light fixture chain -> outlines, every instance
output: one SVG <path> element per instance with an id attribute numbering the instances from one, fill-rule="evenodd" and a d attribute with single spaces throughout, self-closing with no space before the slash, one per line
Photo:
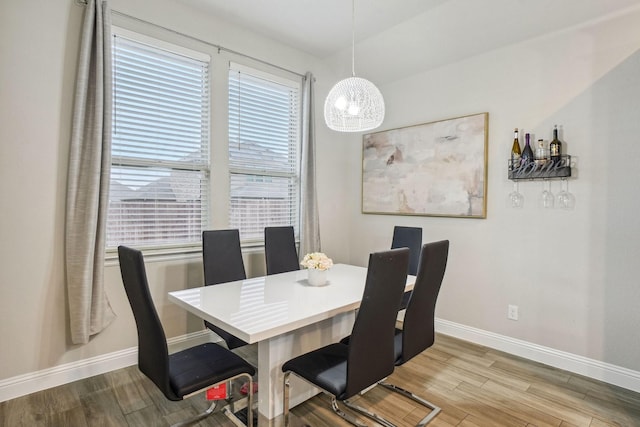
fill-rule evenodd
<path id="1" fill-rule="evenodd" d="M 355 0 L 352 0 L 352 77 L 355 77 Z"/>

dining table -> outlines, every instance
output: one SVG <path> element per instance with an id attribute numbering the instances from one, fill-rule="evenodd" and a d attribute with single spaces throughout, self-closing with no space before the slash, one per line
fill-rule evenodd
<path id="1" fill-rule="evenodd" d="M 289 359 L 337 341 L 350 334 L 363 293 L 367 274 L 367 268 L 348 264 L 335 264 L 327 273 L 327 282 L 321 286 L 313 286 L 308 282 L 308 270 L 299 270 L 224 283 L 169 292 L 169 300 L 193 314 L 223 329 L 250 344 L 258 344 L 258 385 L 257 403 L 259 426 L 273 425 L 283 409 L 283 375 L 281 367 Z M 290 408 L 316 395 L 320 390 L 299 379 L 291 377 Z M 412 290 L 415 276 L 408 275 L 406 290 Z"/>

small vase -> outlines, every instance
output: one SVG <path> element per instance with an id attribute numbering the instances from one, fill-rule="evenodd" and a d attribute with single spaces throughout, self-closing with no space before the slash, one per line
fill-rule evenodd
<path id="1" fill-rule="evenodd" d="M 327 270 L 308 269 L 308 281 L 309 285 L 314 286 L 322 286 L 326 284 L 327 280 Z"/>

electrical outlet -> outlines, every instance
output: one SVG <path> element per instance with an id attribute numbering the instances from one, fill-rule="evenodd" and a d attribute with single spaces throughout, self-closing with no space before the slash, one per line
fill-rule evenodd
<path id="1" fill-rule="evenodd" d="M 508 305 L 508 313 L 507 315 L 508 319 L 517 321 L 518 319 L 518 306 L 516 305 L 510 305 L 512 304 Z"/>

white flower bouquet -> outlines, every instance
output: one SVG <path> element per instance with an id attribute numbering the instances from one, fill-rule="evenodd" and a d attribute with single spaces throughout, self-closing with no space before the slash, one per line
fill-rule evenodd
<path id="1" fill-rule="evenodd" d="M 333 265 L 332 259 L 328 258 L 324 253 L 318 252 L 313 252 L 305 255 L 300 265 L 308 269 L 311 269 L 323 271 L 330 269 Z"/>

